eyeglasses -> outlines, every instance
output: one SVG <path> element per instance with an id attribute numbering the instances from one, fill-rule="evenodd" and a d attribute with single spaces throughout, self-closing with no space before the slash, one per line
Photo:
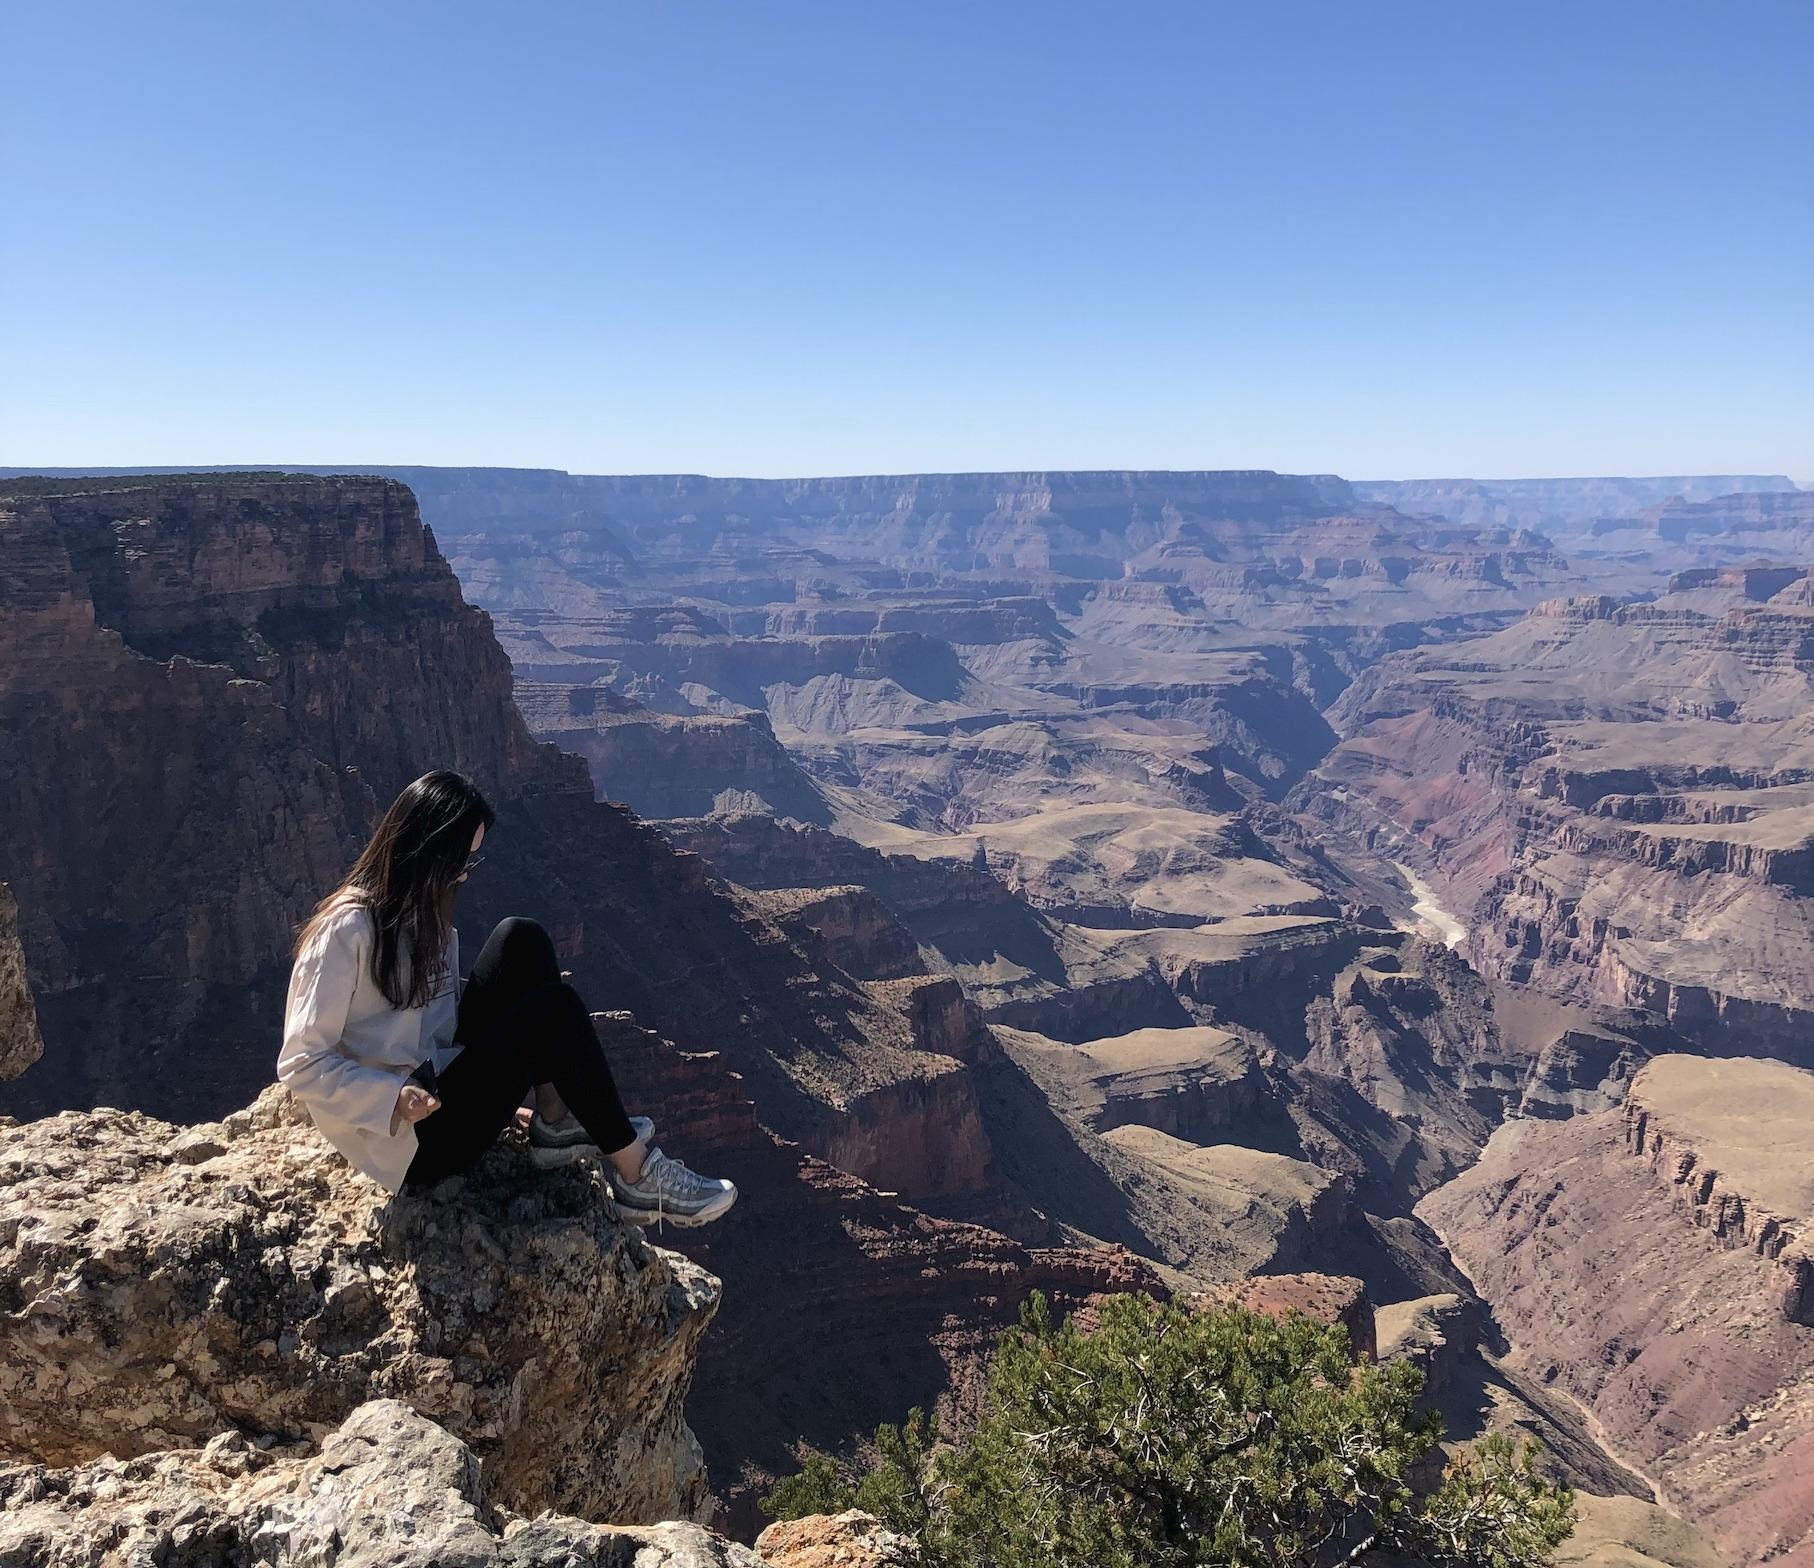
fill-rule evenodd
<path id="1" fill-rule="evenodd" d="M 483 855 L 474 854 L 467 857 L 463 867 L 462 875 L 470 875 L 487 858 Z"/>

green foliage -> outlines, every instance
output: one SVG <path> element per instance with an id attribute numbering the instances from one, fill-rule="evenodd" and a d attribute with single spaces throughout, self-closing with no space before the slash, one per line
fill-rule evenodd
<path id="1" fill-rule="evenodd" d="M 828 1455 L 811 1453 L 800 1473 L 782 1480 L 757 1504 L 764 1514 L 774 1519 L 793 1519 L 815 1514 L 835 1514 L 854 1508 L 873 1514 L 896 1532 L 922 1539 L 934 1527 L 932 1497 L 939 1440 L 938 1421 L 915 1408 L 900 1427 L 882 1425 L 875 1433 L 873 1462 L 854 1484 Z"/>
<path id="2" fill-rule="evenodd" d="M 1422 1376 L 1406 1365 L 1352 1364 L 1345 1330 L 1295 1315 L 1279 1321 L 1238 1308 L 1199 1312 L 1134 1295 L 1111 1298 L 1090 1333 L 1055 1323 L 1037 1295 L 997 1348 L 978 1429 L 962 1444 L 941 1447 L 936 1426 L 915 1410 L 903 1427 L 877 1430 L 873 1465 L 853 1484 L 822 1454 L 774 1490 L 763 1509 L 778 1518 L 861 1507 L 920 1541 L 934 1568 L 1328 1568 L 1389 1551 L 1456 1568 L 1530 1568 L 1548 1562 L 1573 1525 L 1573 1497 L 1534 1473 L 1531 1448 L 1490 1437 L 1428 1481 L 1442 1433 L 1440 1416 L 1415 1408 Z"/>
<path id="3" fill-rule="evenodd" d="M 1516 1568 L 1548 1559 L 1574 1526 L 1573 1500 L 1567 1491 L 1547 1484 L 1534 1473 L 1535 1445 L 1518 1445 L 1502 1434 L 1491 1434 L 1461 1453 L 1451 1464 L 1438 1490 L 1425 1501 L 1413 1534 L 1420 1552 L 1432 1561 L 1467 1565 L 1471 1568 Z"/>
<path id="4" fill-rule="evenodd" d="M 855 1506 L 855 1490 L 830 1456 L 816 1452 L 810 1454 L 800 1472 L 780 1480 L 768 1494 L 759 1500 L 758 1506 L 766 1516 L 779 1520 L 788 1520 L 821 1514 L 839 1514 Z"/>
<path id="5" fill-rule="evenodd" d="M 929 1418 L 916 1407 L 901 1427 L 879 1426 L 875 1436 L 876 1461 L 857 1486 L 853 1505 L 881 1519 L 890 1529 L 922 1539 L 933 1527 L 939 1430 L 936 1417 Z"/>

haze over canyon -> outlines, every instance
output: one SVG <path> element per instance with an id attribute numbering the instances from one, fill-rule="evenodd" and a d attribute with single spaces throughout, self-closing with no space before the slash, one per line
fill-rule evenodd
<path id="1" fill-rule="evenodd" d="M 1373 481 L 1267 472 L 1030 472 L 752 481 L 506 468 L 0 474 L 0 1348 L 0 1549 L 107 1516 L 123 1532 L 191 1495 L 251 1536 L 277 1527 L 285 1488 L 390 1488 L 389 1454 L 482 1561 L 646 1561 L 759 1561 L 699 1526 L 748 1539 L 757 1495 L 810 1447 L 845 1455 L 914 1404 L 974 1416 L 980 1356 L 1035 1288 L 1065 1311 L 1121 1289 L 1339 1317 L 1365 1354 L 1416 1361 L 1453 1437 L 1526 1432 L 1583 1499 L 1571 1562 L 1814 1566 L 1814 501 L 1785 476 Z M 436 765 L 471 773 L 501 811 L 459 910 L 467 950 L 505 913 L 548 924 L 629 1091 L 699 1163 L 735 1177 L 744 1201 L 716 1230 L 642 1238 L 596 1214 L 581 1174 L 537 1177 L 507 1140 L 447 1262 L 434 1263 L 424 1214 L 351 1182 L 270 1081 L 292 935 L 404 782 Z M 578 1315 L 606 1354 L 590 1365 L 488 1331 L 502 1298 L 530 1323 Z"/>

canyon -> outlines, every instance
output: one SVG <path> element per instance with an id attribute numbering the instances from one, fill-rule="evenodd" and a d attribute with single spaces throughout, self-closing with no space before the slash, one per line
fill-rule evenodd
<path id="1" fill-rule="evenodd" d="M 1371 1353 L 1415 1359 L 1454 1433 L 1527 1432 L 1585 1497 L 1578 1561 L 1807 1562 L 1814 1299 L 1804 1244 L 1814 1001 L 1814 497 L 1768 475 L 1642 480 L 1361 482 L 1260 472 L 952 475 L 774 481 L 401 468 L 362 478 L 316 471 L 0 479 L 0 790 L 0 1076 L 0 1145 L 19 1211 L 0 1231 L 0 1449 L 55 1472 L 32 1495 L 78 1495 L 97 1463 L 159 1464 L 251 1520 L 262 1461 L 188 1459 L 228 1426 L 295 1465 L 396 1412 L 398 1365 L 423 1365 L 386 1268 L 426 1244 L 408 1220 L 332 1198 L 325 1155 L 267 1085 L 291 933 L 402 782 L 435 764 L 470 772 L 501 810 L 459 914 L 469 947 L 503 913 L 535 913 L 553 932 L 628 1091 L 688 1158 L 736 1176 L 745 1198 L 722 1226 L 646 1248 L 586 1219 L 585 1176 L 537 1187 L 538 1226 L 585 1231 L 607 1311 L 634 1317 L 625 1280 L 668 1291 L 665 1348 L 634 1344 L 649 1432 L 557 1434 L 499 1416 L 501 1389 L 525 1385 L 503 1346 L 452 1351 L 414 1408 L 484 1468 L 486 1495 L 461 1494 L 498 1553 L 522 1533 L 504 1515 L 557 1508 L 575 1531 L 702 1518 L 749 1539 L 757 1494 L 809 1447 L 851 1454 L 876 1423 L 935 1402 L 961 1426 L 991 1337 L 1036 1287 L 1065 1311 L 1128 1288 L 1336 1316 Z M 137 1433 L 129 1454 L 62 1417 L 49 1347 L 77 1308 L 98 1255 L 215 1257 L 293 1224 L 284 1191 L 321 1193 L 331 1214 L 285 1248 L 310 1334 L 274 1355 L 217 1336 L 270 1306 L 201 1298 L 172 1275 L 137 1329 L 173 1376 L 92 1416 Z M 513 1454 L 639 1453 L 605 1494 Z M 487 1169 L 516 1202 L 531 1178 L 508 1140 Z M 128 1216 L 129 1191 L 160 1195 L 169 1237 Z M 469 1255 L 510 1249 L 481 1204 Z M 211 1369 L 247 1356 L 229 1409 Z M 97 1212 L 123 1237 L 111 1253 L 80 1227 Z"/>
<path id="2" fill-rule="evenodd" d="M 1809 1066 L 1814 1012 L 1814 792 L 1814 603 L 1808 567 L 1752 567 L 1678 572 L 1655 597 L 1627 604 L 1603 595 L 1557 598 L 1496 634 L 1385 658 L 1344 692 L 1330 712 L 1345 738 L 1300 789 L 1298 803 L 1351 841 L 1393 842 L 1470 929 L 1466 952 L 1481 971 L 1565 997 L 1598 1000 L 1662 1018 L 1704 1049 L 1783 1057 Z"/>
<path id="3" fill-rule="evenodd" d="M 1654 1480 L 1664 1500 L 1698 1521 L 1732 1559 L 1804 1564 L 1814 1560 L 1814 1415 L 1806 1395 L 1814 1380 L 1814 1271 L 1807 1250 L 1814 1199 L 1804 1141 L 1814 1101 L 1814 1073 L 1765 1060 L 1664 1055 L 1642 1068 L 1623 1108 L 1555 1123 L 1517 1122 L 1498 1130 L 1477 1166 L 1421 1205 L 1519 1346 L 1514 1359 L 1591 1411 L 1598 1428 Z"/>

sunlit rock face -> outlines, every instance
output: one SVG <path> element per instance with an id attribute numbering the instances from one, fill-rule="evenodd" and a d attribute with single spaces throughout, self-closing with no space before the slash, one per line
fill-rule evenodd
<path id="1" fill-rule="evenodd" d="M 445 1426 L 483 1460 L 491 1494 L 522 1512 L 551 1508 L 630 1523 L 692 1517 L 706 1505 L 704 1464 L 682 1413 L 700 1337 L 718 1305 L 718 1281 L 616 1220 L 595 1167 L 535 1171 L 522 1144 L 500 1145 L 471 1175 L 425 1197 L 392 1197 L 345 1166 L 277 1087 L 226 1122 L 179 1128 L 130 1112 L 71 1113 L 0 1131 L 0 1452 L 57 1466 L 205 1443 L 226 1430 L 282 1446 L 320 1437 L 370 1398 L 397 1398 Z"/>
<path id="2" fill-rule="evenodd" d="M 237 1432 L 225 1432 L 198 1449 L 162 1452 L 65 1468 L 35 1465 L 0 1467 L 0 1560 L 27 1568 L 73 1568 L 98 1562 L 153 1562 L 179 1568 L 207 1568 L 226 1563 L 335 1563 L 344 1568 L 614 1568 L 620 1565 L 655 1565 L 659 1568 L 760 1568 L 758 1556 L 693 1524 L 679 1521 L 643 1526 L 595 1523 L 551 1512 L 526 1521 L 499 1502 L 490 1474 L 468 1445 L 400 1400 L 380 1399 L 361 1405 L 323 1438 L 318 1454 L 297 1458 L 259 1449 Z"/>
<path id="3" fill-rule="evenodd" d="M 1605 1437 L 1660 1486 L 1664 1502 L 1703 1527 L 1732 1562 L 1801 1561 L 1809 1550 L 1808 1524 L 1814 1516 L 1814 1363 L 1808 1238 L 1814 1231 L 1814 1074 L 1772 1061 L 1665 1055 L 1637 1073 L 1625 1108 L 1554 1122 L 1516 1121 L 1498 1130 L 1477 1166 L 1423 1200 L 1417 1212 L 1439 1230 L 1517 1348 L 1511 1364 L 1558 1386 L 1591 1411 Z"/>

